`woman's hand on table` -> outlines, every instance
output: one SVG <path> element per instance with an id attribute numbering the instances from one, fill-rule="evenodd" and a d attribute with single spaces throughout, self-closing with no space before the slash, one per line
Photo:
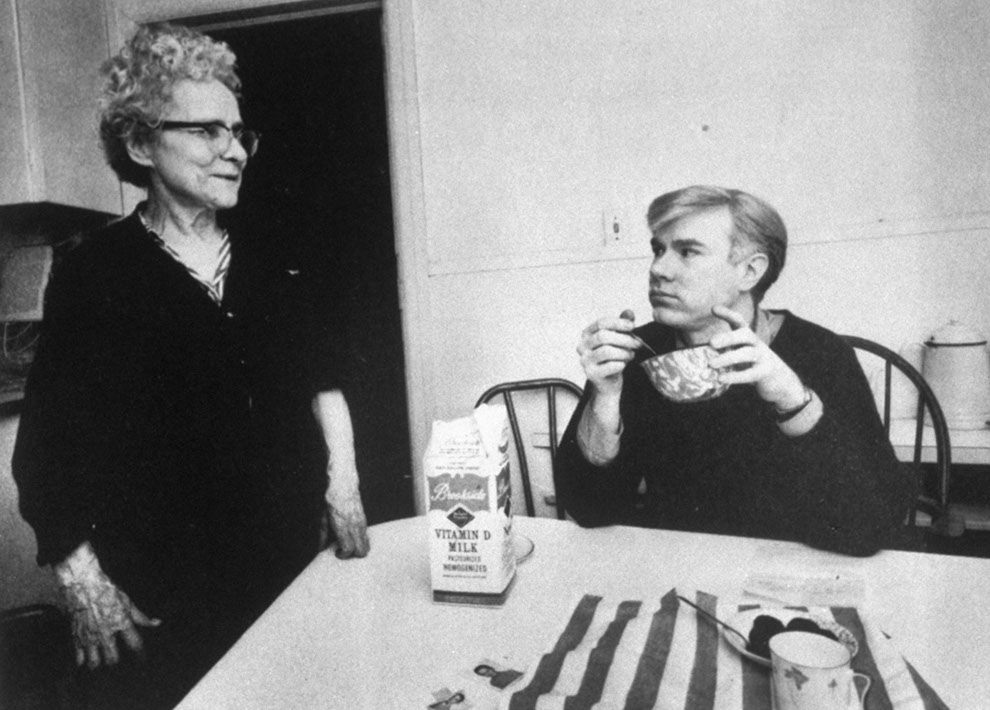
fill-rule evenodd
<path id="1" fill-rule="evenodd" d="M 352 421 L 346 399 L 340 390 L 329 390 L 317 394 L 313 402 L 313 411 L 324 437 L 328 453 L 327 473 L 329 481 L 325 496 L 328 521 L 337 540 L 336 556 L 341 559 L 366 556 L 369 549 L 367 523 L 359 490 L 359 476 L 356 464 Z"/>
<path id="2" fill-rule="evenodd" d="M 357 484 L 346 482 L 340 483 L 331 478 L 326 497 L 328 507 L 329 521 L 337 540 L 336 556 L 341 559 L 366 556 L 370 548 L 367 532 L 367 522 Z"/>
<path id="3" fill-rule="evenodd" d="M 117 639 L 118 633 L 130 651 L 140 652 L 144 646 L 137 627 L 157 627 L 162 621 L 150 618 L 137 608 L 125 593 L 116 586 L 102 570 L 90 545 L 87 541 L 62 562 L 53 567 L 70 616 L 77 666 L 86 663 L 91 670 L 103 665 L 113 666 L 121 659 Z"/>

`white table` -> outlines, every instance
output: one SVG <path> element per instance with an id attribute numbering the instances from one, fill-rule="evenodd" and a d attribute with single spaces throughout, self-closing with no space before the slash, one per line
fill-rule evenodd
<path id="1" fill-rule="evenodd" d="M 506 604 L 499 609 L 433 604 L 429 584 L 426 517 L 374 525 L 370 530 L 372 550 L 366 559 L 341 561 L 328 552 L 319 555 L 179 706 L 184 709 L 257 708 L 393 708 L 406 710 L 426 707 L 434 689 L 466 685 L 465 672 L 484 656 L 517 666 L 535 658 L 564 624 L 578 596 L 587 591 L 622 598 L 657 598 L 674 586 L 702 589 L 725 598 L 739 599 L 746 575 L 772 560 L 798 560 L 802 569 L 845 570 L 867 582 L 862 606 L 894 640 L 901 651 L 952 708 L 985 708 L 990 696 L 990 673 L 986 672 L 990 646 L 990 560 L 886 551 L 865 560 L 821 553 L 796 544 L 731 537 L 618 527 L 585 530 L 567 521 L 516 517 L 515 531 L 535 541 L 535 554 L 521 566 Z M 494 707 L 495 695 L 488 705 L 484 697 L 474 708 Z"/>

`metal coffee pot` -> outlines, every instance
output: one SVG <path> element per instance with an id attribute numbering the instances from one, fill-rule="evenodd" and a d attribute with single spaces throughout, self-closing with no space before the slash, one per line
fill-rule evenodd
<path id="1" fill-rule="evenodd" d="M 977 331 L 955 320 L 951 320 L 933 333 L 924 344 L 922 373 L 939 401 L 950 428 L 959 429 L 986 429 L 990 420 L 990 352 L 987 347 L 987 339 Z"/>

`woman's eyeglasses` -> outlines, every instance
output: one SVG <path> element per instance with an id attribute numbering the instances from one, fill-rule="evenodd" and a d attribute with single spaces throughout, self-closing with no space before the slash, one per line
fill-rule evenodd
<path id="1" fill-rule="evenodd" d="M 229 149 L 232 140 L 236 139 L 241 145 L 249 157 L 254 156 L 257 150 L 260 139 L 260 133 L 250 130 L 245 130 L 243 126 L 238 125 L 231 127 L 220 121 L 195 122 L 177 121 L 162 121 L 155 127 L 161 130 L 180 130 L 199 137 L 207 143 L 213 151 L 219 155 L 224 153 Z"/>

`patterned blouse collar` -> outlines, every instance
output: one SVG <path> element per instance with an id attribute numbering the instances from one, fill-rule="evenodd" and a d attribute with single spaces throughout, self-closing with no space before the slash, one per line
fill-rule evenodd
<path id="1" fill-rule="evenodd" d="M 165 242 L 162 238 L 152 227 L 145 216 L 144 211 L 145 203 L 141 203 L 136 210 L 138 216 L 146 231 L 155 243 L 167 254 L 184 267 L 187 271 L 204 289 L 209 297 L 218 305 L 222 303 L 224 291 L 230 263 L 230 242 L 227 230 L 223 231 L 222 238 L 217 255 L 217 264 L 212 276 L 201 274 L 184 261 L 181 255 Z"/>

